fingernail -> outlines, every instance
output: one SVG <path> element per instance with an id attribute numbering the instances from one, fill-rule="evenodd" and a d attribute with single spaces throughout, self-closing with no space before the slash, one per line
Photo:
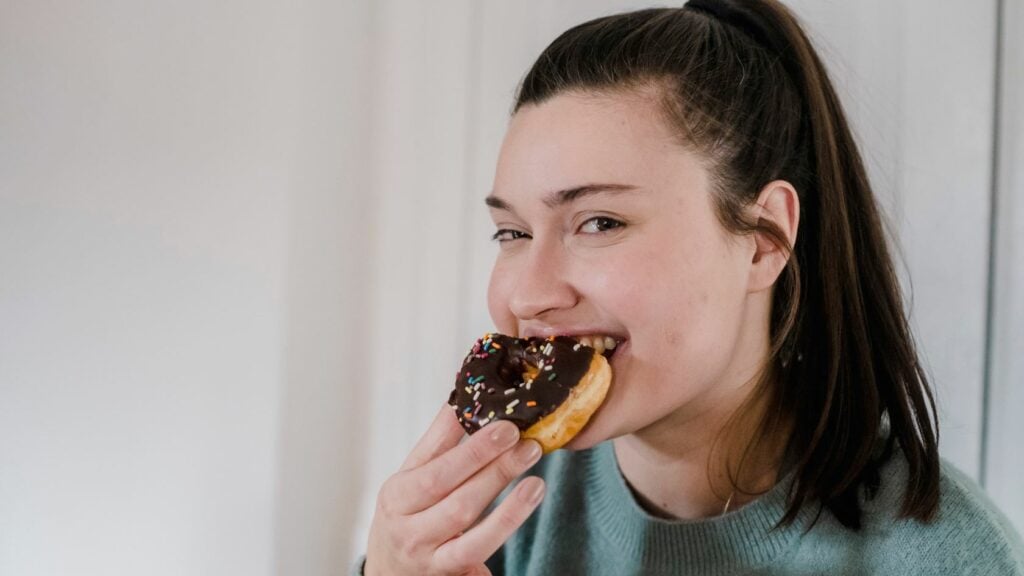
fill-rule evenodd
<path id="1" fill-rule="evenodd" d="M 490 437 L 493 442 L 498 445 L 504 447 L 510 446 L 518 440 L 519 436 L 519 431 L 517 427 L 510 423 L 504 423 L 500 422 L 495 424 Z"/>
<path id="2" fill-rule="evenodd" d="M 524 486 L 522 490 L 522 498 L 527 504 L 532 505 L 540 501 L 544 491 L 544 485 L 543 481 L 536 477 L 532 477 L 523 481 Z"/>
<path id="3" fill-rule="evenodd" d="M 526 440 L 516 447 L 515 452 L 515 458 L 523 464 L 528 465 L 533 464 L 540 456 L 542 451 L 540 446 L 536 441 L 530 440 Z"/>

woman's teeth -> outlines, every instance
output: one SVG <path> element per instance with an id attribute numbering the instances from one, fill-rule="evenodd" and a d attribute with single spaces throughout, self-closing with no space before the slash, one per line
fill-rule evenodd
<path id="1" fill-rule="evenodd" d="M 583 336 L 576 338 L 580 343 L 595 349 L 599 354 L 603 354 L 606 351 L 614 350 L 617 345 L 617 341 L 613 338 L 609 336 Z"/>

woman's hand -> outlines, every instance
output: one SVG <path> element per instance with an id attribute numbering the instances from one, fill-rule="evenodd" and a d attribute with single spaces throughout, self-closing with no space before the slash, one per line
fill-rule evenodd
<path id="1" fill-rule="evenodd" d="M 385 481 L 378 494 L 375 513 L 371 526 L 364 572 L 366 576 L 477 576 L 490 574 L 484 563 L 530 515 L 543 497 L 544 483 L 539 477 L 527 477 L 487 516 L 474 525 L 486 508 L 510 482 L 536 462 L 541 454 L 541 446 L 533 440 L 519 441 L 519 429 L 511 422 L 499 420 L 485 427 L 460 444 L 464 432 L 450 406 L 446 404 L 396 473 Z"/>

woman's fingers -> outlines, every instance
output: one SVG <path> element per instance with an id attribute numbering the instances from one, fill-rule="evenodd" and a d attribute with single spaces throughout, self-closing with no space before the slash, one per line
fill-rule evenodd
<path id="1" fill-rule="evenodd" d="M 460 531 L 466 530 L 476 522 L 487 507 L 513 480 L 538 461 L 542 454 L 541 445 L 532 439 L 518 442 L 514 449 L 505 452 L 501 456 L 458 487 L 441 501 L 410 518 L 411 526 L 416 532 L 427 533 L 431 527 L 442 525 L 456 528 Z M 435 543 L 440 544 L 452 536 L 449 534 Z"/>
<path id="2" fill-rule="evenodd" d="M 384 573 L 488 574 L 483 563 L 526 518 L 539 501 L 531 499 L 525 512 L 521 503 L 514 509 L 507 501 L 501 504 L 480 523 L 482 530 L 472 529 L 466 534 L 461 534 L 479 518 L 484 509 L 514 478 L 538 459 L 539 445 L 533 441 L 522 442 L 520 449 L 512 450 L 520 436 L 517 426 L 509 421 L 496 421 L 460 443 L 464 434 L 451 408 L 444 407 L 410 453 L 400 471 L 390 477 L 381 488 L 371 528 L 366 567 Z M 442 557 L 446 565 L 458 568 L 437 570 L 434 566 L 439 545 L 449 551 Z M 468 535 L 482 547 L 448 545 L 448 541 L 460 541 Z M 521 486 L 506 501 L 523 499 Z M 526 484 L 536 488 L 539 478 Z"/>
<path id="3" fill-rule="evenodd" d="M 464 433 L 451 406 L 445 403 L 436 416 L 430 426 L 411 451 L 399 471 L 415 468 L 433 459 L 457 445 Z"/>
<path id="4" fill-rule="evenodd" d="M 440 573 L 459 573 L 484 562 L 521 526 L 539 504 L 544 494 L 544 481 L 537 477 L 528 477 L 520 482 L 514 490 L 491 513 L 472 529 L 440 546 L 434 554 L 434 564 Z"/>
<path id="5" fill-rule="evenodd" d="M 473 435 L 466 441 L 418 467 L 402 471 L 389 479 L 387 491 L 401 498 L 390 498 L 393 502 L 400 503 L 400 508 L 393 511 L 406 515 L 413 514 L 429 508 L 443 499 L 500 455 L 516 444 L 519 438 L 519 431 L 516 425 L 502 420 L 487 426 Z"/>

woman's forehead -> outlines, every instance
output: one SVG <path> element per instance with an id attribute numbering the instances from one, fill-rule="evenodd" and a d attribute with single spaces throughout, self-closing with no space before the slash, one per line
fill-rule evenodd
<path id="1" fill-rule="evenodd" d="M 568 93 L 558 95 L 538 105 L 527 105 L 520 109 L 511 120 L 504 144 L 528 153 L 532 149 L 537 154 L 571 155 L 572 149 L 584 148 L 595 153 L 624 154 L 623 148 L 639 149 L 638 154 L 644 149 L 673 143 L 673 135 L 657 104 L 650 99 L 626 94 L 611 94 L 587 95 Z"/>
<path id="2" fill-rule="evenodd" d="M 699 168 L 689 152 L 680 146 L 653 99 L 619 94 L 583 95 L 572 93 L 558 95 L 538 105 L 523 106 L 512 119 L 499 156 L 492 195 L 503 199 L 525 194 L 542 196 L 553 190 L 563 190 L 598 182 L 611 182 L 629 186 L 648 187 Z"/>

